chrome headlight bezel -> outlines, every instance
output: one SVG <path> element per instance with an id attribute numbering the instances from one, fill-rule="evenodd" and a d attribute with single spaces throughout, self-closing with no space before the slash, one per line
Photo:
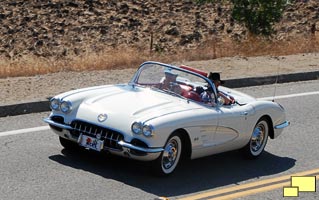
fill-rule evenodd
<path id="1" fill-rule="evenodd" d="M 154 127 L 151 125 L 146 125 L 141 122 L 134 122 L 131 126 L 131 131 L 135 134 L 139 135 L 143 134 L 146 137 L 150 137 L 154 135 Z"/>
<path id="2" fill-rule="evenodd" d="M 53 97 L 50 101 L 50 108 L 53 110 L 58 111 L 60 108 L 60 99 L 54 98 Z"/>
<path id="3" fill-rule="evenodd" d="M 69 101 L 64 101 L 62 102 L 61 102 L 60 106 L 60 110 L 64 113 L 69 113 L 72 109 L 72 103 Z"/>
<path id="4" fill-rule="evenodd" d="M 153 136 L 153 131 L 154 129 L 152 125 L 144 125 L 142 130 L 143 134 L 145 137 L 149 137 Z"/>
<path id="5" fill-rule="evenodd" d="M 143 126 L 141 122 L 135 122 L 131 125 L 131 129 L 134 134 L 138 134 L 138 135 L 142 133 Z"/>

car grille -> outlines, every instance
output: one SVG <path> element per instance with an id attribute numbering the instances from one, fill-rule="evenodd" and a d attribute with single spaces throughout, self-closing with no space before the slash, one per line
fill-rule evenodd
<path id="1" fill-rule="evenodd" d="M 96 137 L 98 133 L 99 134 L 101 135 L 101 140 L 104 140 L 104 148 L 107 148 L 117 150 L 122 150 L 122 146 L 118 145 L 118 141 L 124 140 L 124 136 L 118 132 L 102 127 L 85 122 L 77 120 L 71 123 L 71 127 L 74 129 L 71 132 L 71 134 L 77 137 L 82 133 L 82 134 L 87 135 L 92 137 Z"/>

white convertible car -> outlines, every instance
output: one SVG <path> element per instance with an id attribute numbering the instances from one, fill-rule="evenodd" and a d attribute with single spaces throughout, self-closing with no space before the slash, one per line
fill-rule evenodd
<path id="1" fill-rule="evenodd" d="M 75 149 L 80 147 L 97 151 L 106 151 L 116 155 L 144 161 L 151 161 L 155 172 L 161 175 L 167 175 L 173 172 L 183 157 L 192 159 L 237 149 L 241 149 L 245 155 L 251 158 L 255 158 L 261 155 L 269 137 L 273 139 L 279 136 L 284 128 L 290 124 L 285 118 L 284 108 L 276 102 L 266 101 L 261 101 L 240 92 L 224 87 L 218 87 L 219 91 L 234 98 L 235 102 L 229 105 L 224 105 L 213 83 L 202 73 L 187 67 L 178 67 L 156 62 L 145 62 L 139 68 L 128 84 L 107 85 L 70 91 L 53 97 L 50 102 L 52 112 L 48 118 L 44 119 L 59 137 L 61 145 L 67 149 Z"/>

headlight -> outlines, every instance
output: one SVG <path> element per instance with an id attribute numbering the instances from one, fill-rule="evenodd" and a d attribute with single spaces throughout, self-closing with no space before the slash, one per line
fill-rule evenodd
<path id="1" fill-rule="evenodd" d="M 143 128 L 143 132 L 144 136 L 149 137 L 153 135 L 153 127 L 150 125 L 144 125 Z"/>
<path id="2" fill-rule="evenodd" d="M 63 101 L 60 106 L 61 111 L 65 113 L 67 113 L 71 111 L 72 107 L 72 106 L 71 102 L 67 101 Z"/>
<path id="3" fill-rule="evenodd" d="M 142 132 L 142 124 L 139 122 L 134 122 L 131 127 L 133 133 L 137 134 L 141 134 Z"/>
<path id="4" fill-rule="evenodd" d="M 60 104 L 60 100 L 58 99 L 52 98 L 50 101 L 50 108 L 53 110 L 59 110 Z"/>

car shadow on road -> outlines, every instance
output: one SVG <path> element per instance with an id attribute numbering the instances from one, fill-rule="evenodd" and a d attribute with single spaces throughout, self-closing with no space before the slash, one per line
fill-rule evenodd
<path id="1" fill-rule="evenodd" d="M 257 179 L 263 176 L 268 176 L 278 174 L 287 171 L 295 165 L 296 160 L 288 157 L 281 157 L 265 152 L 259 159 L 253 160 L 243 159 L 242 155 L 237 151 L 229 152 L 190 161 L 182 163 L 171 176 L 165 177 L 156 177 L 151 172 L 150 163 L 136 161 L 124 158 L 101 154 L 89 151 L 80 151 L 76 152 L 63 149 L 62 154 L 49 156 L 49 159 L 61 164 L 77 169 L 80 169 L 103 177 L 121 182 L 140 189 L 146 192 L 159 196 L 167 196 L 165 197 L 184 195 L 233 184 L 252 179 Z"/>

